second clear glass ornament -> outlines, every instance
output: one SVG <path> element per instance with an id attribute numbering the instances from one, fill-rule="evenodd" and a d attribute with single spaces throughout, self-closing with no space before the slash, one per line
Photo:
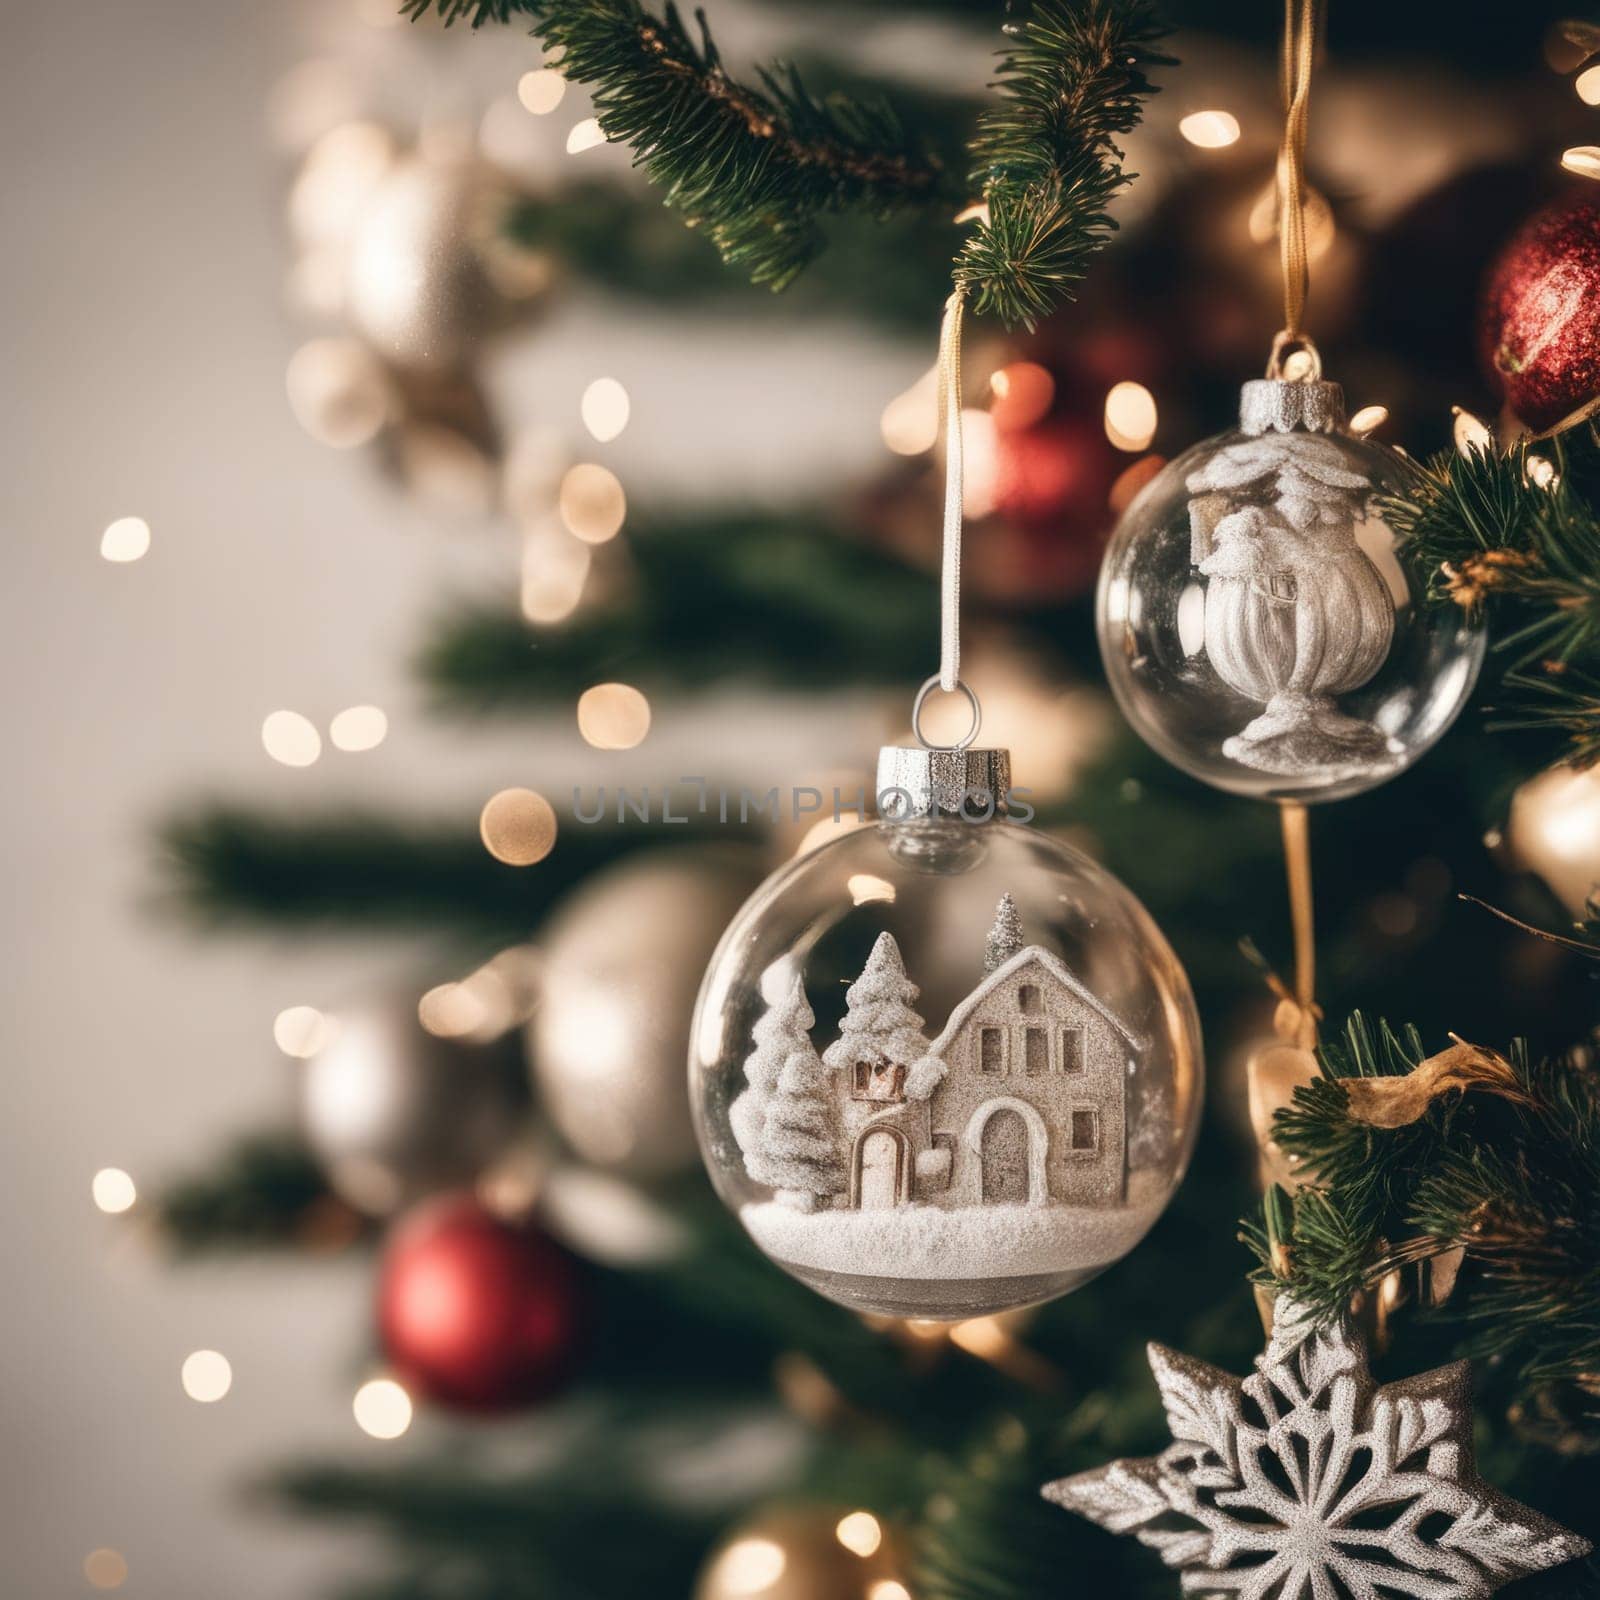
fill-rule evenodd
<path id="1" fill-rule="evenodd" d="M 1223 790 L 1264 798 L 1315 802 L 1359 793 L 1406 769 L 1444 733 L 1470 696 L 1485 651 L 1482 628 L 1454 605 L 1429 604 L 1382 509 L 1383 497 L 1414 485 L 1416 468 L 1400 453 L 1348 431 L 1338 384 L 1267 379 L 1244 385 L 1240 427 L 1195 446 L 1165 467 L 1130 505 L 1110 540 L 1097 595 L 1097 626 L 1107 674 L 1123 710 L 1139 734 L 1172 763 Z"/>

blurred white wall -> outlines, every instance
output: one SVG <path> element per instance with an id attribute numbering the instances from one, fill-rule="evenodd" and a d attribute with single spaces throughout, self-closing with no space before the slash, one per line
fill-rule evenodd
<path id="1" fill-rule="evenodd" d="M 283 307 L 285 164 L 264 133 L 267 95 L 283 71 L 314 48 L 349 49 L 350 18 L 235 0 L 147 0 L 147 4 L 12 8 L 0 81 L 4 425 L 0 438 L 0 531 L 9 559 L 0 641 L 7 784 L 4 1116 L 0 1131 L 0 1461 L 0 1571 L 8 1596 L 85 1594 L 84 1555 L 110 1545 L 129 1562 L 125 1594 L 178 1600 L 314 1594 L 373 1556 L 358 1539 L 316 1533 L 243 1503 L 250 1480 L 276 1463 L 320 1450 L 375 1461 L 427 1447 L 435 1422 L 388 1446 L 357 1433 L 348 1404 L 368 1353 L 366 1263 L 263 1261 L 174 1269 L 129 1224 L 95 1212 L 88 1189 L 96 1168 L 121 1165 L 145 1186 L 216 1156 L 225 1135 L 286 1116 L 293 1068 L 271 1046 L 271 1018 L 288 1003 L 333 1003 L 409 966 L 406 946 L 200 934 L 159 911 L 149 825 L 176 801 L 212 793 L 296 808 L 361 797 L 474 818 L 482 797 L 507 782 L 546 787 L 621 775 L 578 741 L 569 716 L 491 731 L 453 730 L 425 720 L 405 667 L 421 618 L 458 587 L 513 584 L 516 556 L 506 529 L 443 526 L 382 485 L 369 461 L 318 447 L 290 420 L 282 373 L 305 329 Z M 881 350 L 825 327 L 697 332 L 582 301 L 503 358 L 506 393 L 577 435 L 577 398 L 590 377 L 612 372 L 634 392 L 634 424 L 605 454 L 640 500 L 652 487 L 779 490 L 869 461 L 881 402 L 914 375 L 925 353 Z M 392 731 L 380 750 L 290 771 L 266 759 L 258 736 L 263 715 L 287 705 L 325 725 L 340 707 L 370 700 L 388 709 Z M 748 769 L 779 777 L 871 743 L 873 717 L 786 719 L 780 743 L 746 743 Z M 632 776 L 705 771 L 706 724 L 691 709 L 663 708 Z M 534 49 L 512 34 L 462 43 L 459 69 L 508 93 Z M 194 1348 L 219 1348 L 233 1362 L 233 1392 L 209 1407 L 183 1397 L 178 1369 Z M 124 514 L 150 522 L 151 552 L 130 566 L 99 559 L 101 530 Z"/>

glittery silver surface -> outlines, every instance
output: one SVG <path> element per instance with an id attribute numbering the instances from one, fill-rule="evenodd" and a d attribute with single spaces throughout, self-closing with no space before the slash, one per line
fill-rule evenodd
<path id="1" fill-rule="evenodd" d="M 1462 1362 L 1379 1388 L 1369 1376 L 1364 1351 L 1347 1324 L 1309 1334 L 1302 1312 L 1280 1300 L 1274 1338 L 1245 1380 L 1155 1344 L 1148 1351 L 1175 1443 L 1158 1456 L 1121 1461 L 1046 1485 L 1044 1496 L 1116 1533 L 1131 1533 L 1182 1573 L 1183 1593 L 1252 1600 L 1393 1600 L 1479 1600 L 1520 1577 L 1585 1555 L 1589 1542 L 1487 1486 L 1474 1469 L 1469 1371 Z"/>
<path id="2" fill-rule="evenodd" d="M 916 746 L 885 746 L 879 751 L 876 793 L 880 815 L 892 821 L 930 815 L 979 817 L 1003 813 L 1011 782 L 1009 751 L 1000 748 L 933 749 Z"/>
<path id="3" fill-rule="evenodd" d="M 1241 396 L 1241 428 L 1248 434 L 1256 435 L 1271 431 L 1287 432 L 1299 429 L 1314 432 L 1330 432 L 1345 426 L 1345 406 L 1342 386 L 1333 382 L 1262 379 L 1244 383 Z"/>

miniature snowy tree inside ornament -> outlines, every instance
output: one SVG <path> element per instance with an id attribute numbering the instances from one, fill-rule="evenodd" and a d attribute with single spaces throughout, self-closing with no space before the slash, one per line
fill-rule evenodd
<path id="1" fill-rule="evenodd" d="M 692 1032 L 691 1077 L 697 1128 L 715 1184 L 757 1244 L 787 1271 L 844 1305 L 889 1314 L 958 1320 L 1040 1300 L 1076 1288 L 1128 1252 L 1160 1214 L 1183 1172 L 1198 1116 L 1202 1058 L 1188 985 L 1166 942 L 1130 894 L 1083 854 L 1006 816 L 1009 765 L 1003 751 L 893 750 L 880 767 L 880 820 L 807 853 L 770 878 L 733 921 L 708 971 Z"/>

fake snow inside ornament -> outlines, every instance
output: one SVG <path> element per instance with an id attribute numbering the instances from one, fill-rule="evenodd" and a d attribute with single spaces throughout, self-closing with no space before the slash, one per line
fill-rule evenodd
<path id="1" fill-rule="evenodd" d="M 1378 1388 L 1370 1378 L 1363 1349 L 1345 1321 L 1315 1332 L 1300 1309 L 1280 1298 L 1272 1340 L 1245 1380 L 1153 1343 L 1148 1352 L 1175 1443 L 1156 1457 L 1123 1461 L 1048 1484 L 1045 1497 L 1118 1533 L 1132 1533 L 1181 1573 L 1183 1594 L 1236 1595 L 1242 1600 L 1390 1600 L 1479 1600 L 1519 1577 L 1583 1556 L 1590 1543 L 1486 1485 L 1475 1471 L 1468 1367 L 1464 1361 Z"/>
<path id="2" fill-rule="evenodd" d="M 1097 598 L 1097 624 L 1108 676 L 1128 720 L 1155 749 L 1184 770 L 1222 789 L 1261 797 L 1318 801 L 1359 793 L 1408 767 L 1447 730 L 1471 692 L 1483 654 L 1484 634 L 1458 606 L 1424 603 L 1425 576 L 1411 571 L 1381 509 L 1382 496 L 1406 489 L 1415 471 L 1399 453 L 1345 430 L 1342 391 L 1333 383 L 1268 379 L 1244 385 L 1240 428 L 1197 445 L 1164 468 L 1129 506 L 1108 547 Z"/>
<path id="3" fill-rule="evenodd" d="M 999 815 L 971 821 L 954 814 L 964 793 L 1005 794 L 1010 784 L 1004 751 L 888 750 L 880 768 L 880 810 L 897 814 L 856 828 L 789 863 L 760 888 L 730 924 L 705 978 L 691 1035 L 691 1094 L 702 1150 L 717 1188 L 759 1246 L 785 1270 L 842 1305 L 883 1314 L 956 1320 L 1036 1302 L 1074 1289 L 1130 1251 L 1163 1210 L 1186 1166 L 1198 1117 L 1202 1067 L 1196 1014 L 1186 979 L 1167 943 L 1138 902 L 1095 862 L 1051 837 Z"/>

